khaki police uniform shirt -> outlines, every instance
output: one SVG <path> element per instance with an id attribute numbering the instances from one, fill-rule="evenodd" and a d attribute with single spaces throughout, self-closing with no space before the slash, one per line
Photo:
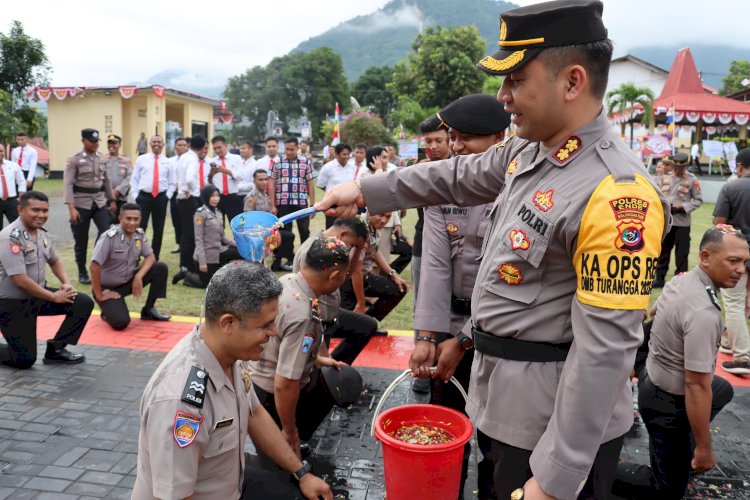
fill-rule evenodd
<path id="1" fill-rule="evenodd" d="M 116 191 L 121 195 L 116 199 L 123 202 L 127 200 L 130 189 L 130 184 L 133 168 L 132 164 L 129 158 L 125 156 L 114 156 L 108 155 L 106 161 L 107 171 L 113 191 Z"/>
<path id="2" fill-rule="evenodd" d="M 537 158 L 539 145 L 514 137 L 480 155 L 467 155 L 363 179 L 362 187 L 368 207 L 374 214 L 401 208 L 450 203 L 462 206 L 493 202 L 491 221 L 480 255 L 482 259 L 472 297 L 472 321 L 485 332 L 526 341 L 557 343 L 575 341 L 565 362 L 521 362 L 475 353 L 466 410 L 478 429 L 496 440 L 532 451 L 530 467 L 546 492 L 558 498 L 572 498 L 586 479 L 600 444 L 627 433 L 633 423 L 632 400 L 629 377 L 636 351 L 643 338 L 641 323 L 643 310 L 647 307 L 662 239 L 670 220 L 669 207 L 642 165 L 613 130 L 602 111 L 597 118 Z"/>
<path id="3" fill-rule="evenodd" d="M 340 291 L 338 289 L 332 294 L 320 296 L 319 301 L 322 321 L 327 322 L 333 321 L 337 317 L 340 307 L 341 300 Z M 308 252 L 314 241 L 322 237 L 324 232 L 322 230 L 308 238 L 300 246 L 294 256 L 293 263 L 293 273 L 299 273 L 305 260 Z"/>
<path id="4" fill-rule="evenodd" d="M 217 359 L 201 338 L 197 326 L 169 352 L 152 376 L 144 391 L 140 407 L 140 427 L 138 447 L 137 475 L 132 496 L 133 500 L 180 499 L 190 496 L 195 500 L 240 499 L 244 465 L 244 450 L 249 417 L 260 405 L 252 385 L 247 377 L 246 362 L 237 361 L 232 370 L 232 381 L 228 380 Z M 192 367 L 196 367 L 208 374 L 201 384 L 205 390 L 202 408 L 182 400 Z M 192 421 L 193 428 L 175 429 L 178 418 Z"/>
<path id="5" fill-rule="evenodd" d="M 677 276 L 668 282 L 656 303 L 656 313 L 652 327 L 646 366 L 651 382 L 664 391 L 676 395 L 685 395 L 685 370 L 713 374 L 715 366 L 719 342 L 723 329 L 722 319 L 716 288 L 706 273 L 701 268 L 697 267 L 691 271 Z"/>
<path id="6" fill-rule="evenodd" d="M 673 219 L 672 225 L 680 227 L 689 227 L 691 224 L 691 212 L 702 205 L 703 199 L 700 182 L 693 174 L 686 172 L 685 177 L 678 177 L 674 174 L 658 176 L 658 180 L 657 184 L 671 205 L 680 204 L 684 209 L 686 213 L 676 213 L 672 215 Z"/>
<path id="7" fill-rule="evenodd" d="M 94 249 L 92 260 L 101 266 L 101 284 L 105 287 L 117 287 L 123 285 L 133 278 L 140 258 L 150 256 L 153 252 L 144 232 L 141 228 L 137 228 L 130 239 L 119 224 L 106 232 L 97 242 Z"/>
<path id="8" fill-rule="evenodd" d="M 274 376 L 279 375 L 290 380 L 299 380 L 301 389 L 309 383 L 323 338 L 323 329 L 319 315 L 315 313 L 316 296 L 300 272 L 286 275 L 280 279 L 283 289 L 279 302 L 278 314 L 276 320 L 278 335 L 270 338 L 263 351 L 260 360 L 248 362 L 254 383 L 267 392 L 274 393 Z"/>
<path id="9" fill-rule="evenodd" d="M 100 152 L 90 155 L 83 150 L 68 158 L 64 172 L 64 204 L 74 204 L 75 207 L 90 210 L 95 203 L 97 208 L 103 208 L 108 201 L 114 198 L 105 158 Z M 102 189 L 94 193 L 74 192 L 74 185 L 85 189 Z"/>
<path id="10" fill-rule="evenodd" d="M 424 212 L 423 247 L 423 257 L 421 263 L 420 293 L 418 294 L 414 317 L 414 328 L 418 330 L 456 334 L 465 326 L 469 317 L 452 312 L 451 303 L 452 296 L 462 299 L 471 299 L 479 265 L 478 259 L 485 233 L 490 222 L 491 204 L 480 205 L 475 207 L 459 207 L 451 204 L 429 207 Z"/>
<path id="11" fill-rule="evenodd" d="M 54 264 L 59 259 L 46 230 L 42 228 L 38 229 L 35 236 L 28 231 L 19 217 L 0 232 L 0 298 L 19 299 L 26 299 L 30 296 L 14 284 L 11 277 L 17 275 L 25 274 L 42 287 L 46 286 L 45 267 L 46 263 Z"/>
<path id="12" fill-rule="evenodd" d="M 254 185 L 250 192 L 244 197 L 244 206 L 246 211 L 260 211 L 271 212 L 271 206 L 270 197 L 267 192 L 259 192 Z"/>
<path id="13" fill-rule="evenodd" d="M 209 264 L 218 264 L 220 261 L 220 254 L 227 250 L 227 246 L 236 246 L 235 242 L 227 237 L 224 232 L 223 217 L 222 212 L 217 209 L 213 211 L 201 205 L 196 211 L 193 216 L 194 221 L 195 249 L 193 257 L 200 265 Z"/>

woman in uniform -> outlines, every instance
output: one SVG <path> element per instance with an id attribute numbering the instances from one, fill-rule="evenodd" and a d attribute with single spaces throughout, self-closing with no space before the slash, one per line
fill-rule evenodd
<path id="1" fill-rule="evenodd" d="M 195 250 L 193 256 L 198 273 L 190 272 L 185 274 L 184 282 L 185 286 L 200 288 L 206 288 L 213 274 L 226 263 L 241 258 L 236 248 L 236 243 L 225 235 L 222 212 L 217 209 L 220 198 L 220 190 L 212 184 L 208 184 L 201 190 L 200 195 L 202 206 L 197 209 L 194 215 L 193 220 L 195 235 Z"/>

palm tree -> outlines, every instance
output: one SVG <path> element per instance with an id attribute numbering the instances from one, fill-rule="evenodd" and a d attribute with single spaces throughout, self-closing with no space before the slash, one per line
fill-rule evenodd
<path id="1" fill-rule="evenodd" d="M 621 112 L 633 108 L 636 104 L 640 104 L 643 108 L 645 113 L 645 125 L 650 128 L 653 117 L 652 110 L 652 104 L 654 95 L 651 89 L 637 87 L 633 84 L 629 83 L 623 83 L 617 88 L 607 93 L 606 97 L 608 108 L 608 113 Z M 633 117 L 629 120 L 630 126 L 630 145 L 632 150 L 633 142 Z M 624 136 L 624 123 L 622 129 Z"/>

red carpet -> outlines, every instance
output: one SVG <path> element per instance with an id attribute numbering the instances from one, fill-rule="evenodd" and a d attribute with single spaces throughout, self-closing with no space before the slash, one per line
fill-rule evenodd
<path id="1" fill-rule="evenodd" d="M 174 321 L 165 322 L 143 321 L 134 318 L 127 329 L 119 332 L 112 329 L 97 316 L 92 316 L 85 329 L 81 339 L 81 344 L 87 344 L 130 349 L 167 352 L 186 334 L 191 330 L 193 324 Z M 408 362 L 413 346 L 412 337 L 390 336 L 373 338 L 355 362 L 354 366 L 384 369 L 403 370 L 408 369 Z M 40 340 L 47 340 L 53 337 L 64 317 L 38 317 L 38 336 Z M 728 355 L 719 353 L 716 374 L 726 379 L 735 387 L 750 387 L 750 376 L 741 377 L 730 374 L 721 369 L 721 363 L 732 358 Z M 339 339 L 332 339 L 331 350 L 338 344 Z"/>

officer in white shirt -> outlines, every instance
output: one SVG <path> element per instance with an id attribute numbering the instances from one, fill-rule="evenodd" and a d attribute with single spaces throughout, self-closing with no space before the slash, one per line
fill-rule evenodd
<path id="1" fill-rule="evenodd" d="M 218 209 L 231 220 L 235 216 L 243 212 L 243 197 L 238 192 L 238 183 L 243 180 L 247 180 L 252 182 L 252 174 L 248 178 L 245 174 L 242 164 L 242 160 L 240 156 L 228 152 L 227 142 L 224 136 L 219 135 L 212 138 L 212 147 L 215 154 L 213 161 L 214 165 L 209 176 L 213 184 L 218 188 L 221 195 L 221 198 Z"/>
<path id="2" fill-rule="evenodd" d="M 18 218 L 18 194 L 27 191 L 27 184 L 24 176 L 18 164 L 12 162 L 4 159 L 5 151 L 5 145 L 0 144 L 0 230 L 3 226 L 2 216 L 4 213 L 10 224 Z"/>
<path id="3" fill-rule="evenodd" d="M 170 215 L 175 232 L 175 238 L 177 246 L 171 253 L 179 253 L 179 247 L 182 236 L 182 227 L 177 202 L 178 194 L 176 190 L 169 202 Z M 175 172 L 176 177 L 178 180 L 181 174 L 180 169 L 180 158 L 188 151 L 189 147 L 188 139 L 179 136 L 175 141 L 174 149 L 176 154 L 169 159 Z"/>
<path id="4" fill-rule="evenodd" d="M 175 170 L 163 152 L 164 142 L 162 136 L 154 135 L 150 141 L 151 152 L 142 155 L 137 159 L 131 179 L 131 192 L 135 197 L 136 203 L 141 206 L 142 212 L 141 227 L 145 232 L 148 226 L 149 217 L 153 215 L 153 226 L 152 248 L 157 261 L 159 258 L 162 241 L 168 201 L 176 189 L 176 179 Z"/>
<path id="5" fill-rule="evenodd" d="M 265 139 L 265 155 L 256 161 L 255 168 L 260 168 L 265 170 L 270 174 L 274 163 L 280 162 L 281 158 L 278 153 L 279 145 L 278 140 L 272 136 Z"/>
<path id="6" fill-rule="evenodd" d="M 353 155 L 348 162 L 355 167 L 355 179 L 358 179 L 367 168 L 365 160 L 367 150 L 367 146 L 364 144 L 356 144 L 354 147 Z"/>
<path id="7" fill-rule="evenodd" d="M 349 163 L 349 159 L 351 152 L 351 147 L 343 143 L 335 145 L 335 159 L 327 163 L 321 168 L 317 181 L 317 186 L 324 190 L 329 189 L 339 184 L 346 182 L 353 181 L 355 176 L 355 167 L 353 163 Z M 326 229 L 330 228 L 336 219 L 336 217 L 326 215 Z"/>
<path id="8" fill-rule="evenodd" d="M 253 181 L 253 175 L 257 167 L 255 158 L 253 157 L 254 145 L 250 140 L 245 140 L 241 142 L 239 149 L 241 161 L 241 167 L 246 177 L 238 182 L 238 194 L 244 198 L 252 191 L 254 186 Z"/>
<path id="9" fill-rule="evenodd" d="M 12 150 L 11 161 L 17 164 L 23 172 L 26 179 L 27 186 L 27 190 L 33 189 L 33 183 L 35 178 L 38 159 L 38 155 L 36 150 L 32 146 L 28 144 L 28 135 L 24 132 L 18 132 L 16 135 L 16 142 L 18 146 Z"/>

